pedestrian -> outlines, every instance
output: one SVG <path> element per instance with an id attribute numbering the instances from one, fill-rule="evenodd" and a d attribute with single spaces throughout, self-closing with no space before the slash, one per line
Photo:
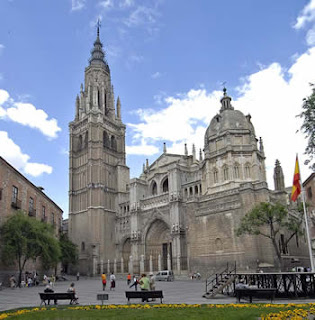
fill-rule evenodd
<path id="1" fill-rule="evenodd" d="M 52 273 L 52 275 L 50 279 L 51 286 L 54 287 L 56 278 L 55 277 Z"/>
<path id="2" fill-rule="evenodd" d="M 147 274 L 142 274 L 141 279 L 140 278 L 139 282 L 141 289 L 141 291 L 149 291 L 150 287 L 150 282 L 146 275 Z M 144 298 L 143 297 L 142 302 L 149 301 L 146 298 Z"/>
<path id="3" fill-rule="evenodd" d="M 72 282 L 70 286 L 67 291 L 67 292 L 71 293 L 72 291 L 74 294 L 74 300 L 69 303 L 72 304 L 72 302 L 76 304 L 79 304 L 78 300 L 78 296 L 76 292 L 74 285 L 75 286 L 74 282 L 73 284 Z"/>
<path id="4" fill-rule="evenodd" d="M 113 271 L 110 276 L 110 290 L 115 290 L 115 282 L 116 278 L 114 274 L 113 275 Z"/>
<path id="5" fill-rule="evenodd" d="M 128 273 L 127 278 L 127 285 L 129 286 L 131 282 L 131 277 L 130 273 Z"/>
<path id="6" fill-rule="evenodd" d="M 76 277 L 77 277 L 77 280 L 78 282 L 80 278 L 80 274 L 78 270 Z"/>
<path id="7" fill-rule="evenodd" d="M 103 272 L 101 276 L 102 281 L 103 291 L 105 291 L 106 285 L 106 274 Z"/>
<path id="8" fill-rule="evenodd" d="M 156 288 L 155 283 L 155 277 L 153 273 L 150 273 L 149 283 L 150 287 L 150 291 L 155 291 Z M 153 298 L 152 297 L 152 301 L 154 301 L 157 299 Z"/>
<path id="9" fill-rule="evenodd" d="M 13 290 L 16 286 L 16 280 L 14 276 L 15 275 L 11 275 L 10 280 L 9 278 L 10 282 L 10 286 Z"/>
<path id="10" fill-rule="evenodd" d="M 131 289 L 134 285 L 135 288 L 135 291 L 137 291 L 138 281 L 136 276 L 134 274 L 133 276 L 133 282 L 131 286 L 130 287 Z"/>
<path id="11" fill-rule="evenodd" d="M 155 277 L 153 273 L 150 273 L 150 277 L 149 281 L 150 287 L 150 291 L 155 291 L 156 288 L 155 283 Z"/>

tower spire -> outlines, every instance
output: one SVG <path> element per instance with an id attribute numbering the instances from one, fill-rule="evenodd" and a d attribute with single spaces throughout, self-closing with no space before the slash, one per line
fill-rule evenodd
<path id="1" fill-rule="evenodd" d="M 101 25 L 100 19 L 98 19 L 97 24 L 97 37 L 94 43 L 94 46 L 92 50 L 91 51 L 91 57 L 89 61 L 90 63 L 90 65 L 102 65 L 107 66 L 107 64 L 105 60 L 105 54 L 102 48 L 103 46 L 103 45 L 100 40 L 99 34 L 99 30 Z"/>

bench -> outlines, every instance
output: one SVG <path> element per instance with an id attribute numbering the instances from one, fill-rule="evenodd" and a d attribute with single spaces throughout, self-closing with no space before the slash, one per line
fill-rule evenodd
<path id="1" fill-rule="evenodd" d="M 72 292 L 58 293 L 54 293 L 51 292 L 47 293 L 39 293 L 41 301 L 41 306 L 44 302 L 45 306 L 48 299 L 48 305 L 50 304 L 50 300 L 53 300 L 55 303 L 56 305 L 58 299 L 59 300 L 70 300 L 70 304 L 71 304 L 76 301 L 75 295 L 76 294 Z"/>
<path id="2" fill-rule="evenodd" d="M 125 293 L 129 303 L 130 299 L 142 299 L 142 301 L 148 301 L 149 298 L 155 299 L 157 298 L 161 299 L 161 304 L 162 302 L 163 296 L 163 292 L 161 291 L 126 291 Z"/>
<path id="3" fill-rule="evenodd" d="M 236 288 L 235 290 L 235 294 L 237 298 L 238 302 L 240 302 L 241 298 L 244 297 L 249 297 L 250 303 L 252 303 L 252 299 L 253 297 L 262 298 L 267 298 L 271 300 L 272 303 L 273 301 L 275 296 L 276 290 L 276 288 Z"/>

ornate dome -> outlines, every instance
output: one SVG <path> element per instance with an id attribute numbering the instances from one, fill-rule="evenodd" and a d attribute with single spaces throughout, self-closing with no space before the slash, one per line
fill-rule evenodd
<path id="1" fill-rule="evenodd" d="M 207 129 L 205 135 L 205 142 L 223 134 L 224 132 L 229 131 L 236 133 L 235 131 L 245 131 L 243 130 L 249 131 L 251 136 L 255 137 L 255 131 L 253 125 L 250 120 L 251 116 L 249 115 L 245 116 L 242 112 L 238 110 L 234 110 L 231 104 L 231 98 L 226 94 L 226 90 L 224 87 L 224 95 L 221 101 L 221 105 L 220 113 L 213 117 L 208 128 Z"/>

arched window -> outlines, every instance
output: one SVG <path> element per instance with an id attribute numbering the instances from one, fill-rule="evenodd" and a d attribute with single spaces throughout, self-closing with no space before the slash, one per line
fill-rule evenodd
<path id="1" fill-rule="evenodd" d="M 162 186 L 163 193 L 164 192 L 168 192 L 169 190 L 168 182 L 168 178 L 166 178 L 163 183 Z"/>
<path id="2" fill-rule="evenodd" d="M 223 169 L 223 175 L 224 181 L 230 180 L 229 179 L 229 170 L 227 166 L 226 165 Z"/>
<path id="3" fill-rule="evenodd" d="M 84 148 L 87 148 L 88 144 L 88 130 L 85 134 L 84 143 Z"/>
<path id="4" fill-rule="evenodd" d="M 85 250 L 85 242 L 81 242 L 81 251 L 84 252 Z"/>
<path id="5" fill-rule="evenodd" d="M 239 166 L 240 165 L 236 164 L 234 166 L 234 177 L 235 179 L 239 179 Z"/>
<path id="6" fill-rule="evenodd" d="M 249 164 L 245 164 L 245 178 L 248 179 L 251 177 L 250 166 Z"/>
<path id="7" fill-rule="evenodd" d="M 213 173 L 214 183 L 218 183 L 218 170 L 216 169 L 214 169 Z"/>
<path id="8" fill-rule="evenodd" d="M 116 140 L 114 136 L 111 136 L 111 147 L 114 151 L 115 150 L 117 149 L 117 145 Z"/>
<path id="9" fill-rule="evenodd" d="M 157 195 L 157 185 L 155 181 L 153 181 L 152 186 L 152 190 L 151 188 L 152 191 L 152 195 Z"/>
<path id="10" fill-rule="evenodd" d="M 79 152 L 82 148 L 82 135 L 79 136 L 78 146 L 78 150 Z"/>
<path id="11" fill-rule="evenodd" d="M 105 147 L 109 147 L 109 139 L 108 135 L 106 131 L 104 131 L 103 134 L 103 146 Z"/>
<path id="12" fill-rule="evenodd" d="M 217 251 L 222 251 L 223 249 L 223 243 L 221 239 L 220 238 L 216 238 L 215 243 L 216 252 Z"/>
<path id="13" fill-rule="evenodd" d="M 196 184 L 195 189 L 195 195 L 198 195 L 199 191 L 198 193 L 198 186 Z"/>

